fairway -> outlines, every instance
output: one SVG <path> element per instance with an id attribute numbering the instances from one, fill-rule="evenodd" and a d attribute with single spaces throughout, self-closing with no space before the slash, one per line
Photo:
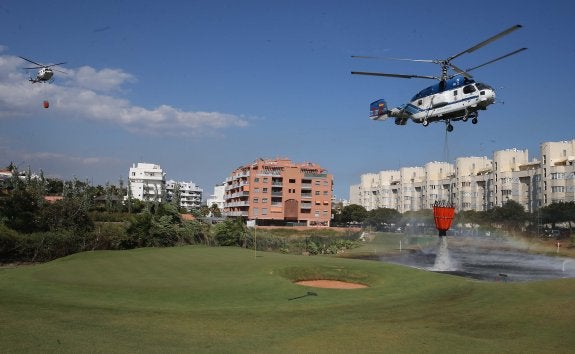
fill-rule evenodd
<path id="1" fill-rule="evenodd" d="M 568 353 L 575 347 L 574 324 L 575 318 L 575 279 L 522 283 L 488 283 L 378 262 L 322 256 L 297 256 L 253 251 L 237 248 L 187 246 L 174 248 L 90 252 L 77 254 L 40 265 L 0 269 L 1 352 L 16 353 L 75 352 L 193 352 L 264 353 L 405 352 L 459 352 Z M 359 289 L 325 289 L 296 285 L 295 281 L 317 279 L 340 280 L 368 285 Z M 316 296 L 306 296 L 311 290 Z"/>

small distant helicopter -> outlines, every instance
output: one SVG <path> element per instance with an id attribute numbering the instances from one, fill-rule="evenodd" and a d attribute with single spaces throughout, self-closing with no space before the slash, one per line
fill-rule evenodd
<path id="1" fill-rule="evenodd" d="M 410 75 L 385 73 L 352 71 L 351 74 L 403 78 L 407 79 L 416 78 L 440 80 L 439 82 L 420 91 L 407 103 L 395 108 L 389 109 L 385 100 L 381 99 L 370 104 L 370 118 L 374 120 L 384 120 L 393 117 L 396 125 L 405 125 L 409 119 L 424 126 L 428 126 L 430 122 L 444 121 L 448 132 L 453 131 L 452 121 L 471 119 L 473 124 L 477 124 L 479 110 L 486 110 L 488 106 L 495 102 L 496 94 L 493 88 L 485 84 L 475 81 L 469 73 L 471 71 L 518 53 L 528 48 L 521 48 L 477 66 L 463 70 L 454 65 L 451 61 L 466 53 L 471 53 L 496 40 L 522 27 L 521 25 L 515 25 L 466 50 L 445 59 L 436 59 L 432 60 L 424 59 L 384 58 L 365 56 L 352 56 L 352 58 L 397 60 L 406 61 L 433 63 L 441 66 L 441 76 Z M 449 74 L 450 69 L 455 74 Z"/>
<path id="2" fill-rule="evenodd" d="M 29 62 L 36 65 L 35 67 L 24 68 L 28 70 L 35 69 L 39 69 L 35 78 L 31 78 L 28 80 L 34 83 L 52 82 L 53 80 L 54 71 L 66 74 L 66 72 L 59 70 L 51 68 L 59 65 L 65 64 L 65 62 L 47 65 L 41 64 L 20 56 L 20 58 Z"/>

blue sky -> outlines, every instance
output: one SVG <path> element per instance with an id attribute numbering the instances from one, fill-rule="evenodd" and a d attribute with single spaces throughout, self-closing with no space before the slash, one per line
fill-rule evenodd
<path id="1" fill-rule="evenodd" d="M 491 156 L 495 150 L 513 148 L 528 149 L 530 158 L 538 157 L 540 142 L 575 139 L 575 113 L 569 111 L 575 75 L 574 3 L 570 1 L 377 1 L 96 1 L 90 2 L 68 1 L 6 0 L 0 6 L 0 167 L 12 162 L 53 177 L 87 179 L 95 184 L 116 183 L 122 177 L 126 182 L 129 168 L 135 162 L 159 163 L 170 179 L 196 182 L 207 195 L 237 167 L 259 158 L 287 157 L 296 162 L 315 161 L 334 175 L 334 195 L 347 199 L 350 185 L 358 183 L 362 173 L 413 166 L 465 156 Z M 440 70 L 434 64 L 352 59 L 351 55 L 440 59 L 454 55 L 517 23 L 525 27 L 473 53 L 458 57 L 453 63 L 462 68 L 474 66 L 524 46 L 529 50 L 472 72 L 477 80 L 495 87 L 499 101 L 480 114 L 478 125 L 458 122 L 446 139 L 444 124 L 394 126 L 393 121 L 375 122 L 368 119 L 369 103 L 383 97 L 393 106 L 405 103 L 418 91 L 434 82 L 430 80 L 383 78 L 350 75 L 351 70 L 438 76 Z M 52 85 L 28 83 L 27 63 L 18 55 L 46 64 L 65 62 Z M 41 108 L 44 100 L 50 101 L 50 109 Z"/>

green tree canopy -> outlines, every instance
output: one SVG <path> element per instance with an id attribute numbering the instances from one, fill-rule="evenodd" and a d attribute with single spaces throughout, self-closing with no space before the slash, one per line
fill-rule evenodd
<path id="1" fill-rule="evenodd" d="M 397 224 L 401 219 L 401 215 L 396 209 L 384 208 L 378 208 L 367 212 L 367 216 L 364 221 L 364 225 L 373 227 L 377 230 L 381 230 L 388 231 L 391 224 Z"/>
<path id="2" fill-rule="evenodd" d="M 352 204 L 344 207 L 339 215 L 339 222 L 345 223 L 349 223 L 354 222 L 361 223 L 367 218 L 368 214 L 367 210 L 362 206 L 356 204 Z"/>
<path id="3" fill-rule="evenodd" d="M 528 221 L 529 217 L 525 210 L 523 206 L 517 202 L 512 200 L 508 200 L 503 206 L 494 208 L 490 210 L 488 214 L 490 221 L 500 224 L 509 229 L 515 230 Z"/>

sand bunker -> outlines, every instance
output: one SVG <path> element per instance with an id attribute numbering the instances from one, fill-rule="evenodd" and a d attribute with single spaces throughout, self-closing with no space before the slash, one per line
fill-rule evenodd
<path id="1" fill-rule="evenodd" d="M 346 282 L 334 280 L 308 280 L 306 281 L 299 281 L 295 283 L 297 284 L 305 286 L 321 288 L 342 289 L 352 289 L 367 288 L 367 286 L 362 284 Z"/>

